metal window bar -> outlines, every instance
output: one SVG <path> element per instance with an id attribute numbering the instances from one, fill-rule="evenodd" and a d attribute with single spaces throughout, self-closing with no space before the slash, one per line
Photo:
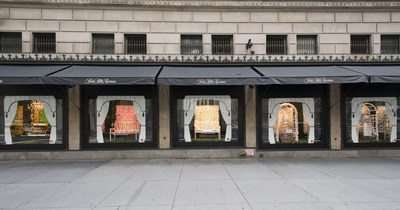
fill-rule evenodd
<path id="1" fill-rule="evenodd" d="M 232 54 L 233 44 L 233 37 L 230 35 L 213 35 L 212 38 L 212 54 L 217 55 L 227 55 Z"/>
<path id="2" fill-rule="evenodd" d="M 396 35 L 382 35 L 381 38 L 381 54 L 399 54 L 400 50 L 400 46 L 399 42 L 400 36 Z"/>
<path id="3" fill-rule="evenodd" d="M 56 44 L 55 33 L 36 33 L 35 35 L 34 33 L 33 52 L 36 53 L 55 53 L 56 51 Z"/>
<path id="4" fill-rule="evenodd" d="M 297 54 L 306 55 L 313 55 L 317 54 L 317 45 L 316 36 L 297 36 Z"/>
<path id="5" fill-rule="evenodd" d="M 93 54 L 114 54 L 114 35 L 112 34 L 93 34 Z"/>
<path id="6" fill-rule="evenodd" d="M 181 54 L 184 55 L 198 55 L 202 54 L 202 35 L 181 35 Z"/>
<path id="7" fill-rule="evenodd" d="M 351 36 L 351 54 L 370 54 L 370 36 L 353 36 L 355 35 Z"/>
<path id="8" fill-rule="evenodd" d="M 137 34 L 133 35 L 125 35 L 125 54 L 145 54 L 147 53 L 147 49 L 146 36 L 145 34 Z"/>
<path id="9" fill-rule="evenodd" d="M 22 51 L 22 34 L 20 33 L 0 33 L 0 53 L 21 53 Z"/>
<path id="10" fill-rule="evenodd" d="M 286 36 L 267 36 L 266 51 L 268 55 L 283 55 L 287 54 L 287 47 L 286 40 L 287 40 Z"/>

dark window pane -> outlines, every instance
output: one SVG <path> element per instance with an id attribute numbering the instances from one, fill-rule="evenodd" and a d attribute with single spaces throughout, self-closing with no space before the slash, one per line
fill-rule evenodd
<path id="1" fill-rule="evenodd" d="M 233 39 L 232 35 L 213 35 L 212 38 L 212 54 L 217 55 L 228 55 L 233 53 Z"/>
<path id="2" fill-rule="evenodd" d="M 297 36 L 297 54 L 304 55 L 313 55 L 317 54 L 317 45 L 316 36 Z"/>
<path id="3" fill-rule="evenodd" d="M 202 35 L 182 35 L 181 38 L 181 54 L 186 55 L 198 55 L 202 54 Z"/>
<path id="4" fill-rule="evenodd" d="M 33 53 L 55 53 L 56 51 L 56 42 L 55 33 L 36 33 L 32 36 L 34 36 L 33 45 Z"/>
<path id="5" fill-rule="evenodd" d="M 266 51 L 268 55 L 280 55 L 287 54 L 286 47 L 286 36 L 269 36 L 271 35 L 267 36 Z"/>
<path id="6" fill-rule="evenodd" d="M 21 53 L 22 51 L 22 38 L 21 33 L 0 33 L 0 52 L 3 53 Z"/>
<path id="7" fill-rule="evenodd" d="M 399 36 L 397 35 L 382 35 L 381 38 L 381 54 L 399 54 L 399 46 L 400 48 L 399 41 Z"/>
<path id="8" fill-rule="evenodd" d="M 368 35 L 352 35 L 351 38 L 351 54 L 370 54 L 370 36 Z"/>
<path id="9" fill-rule="evenodd" d="M 93 53 L 96 54 L 113 54 L 114 52 L 114 35 L 112 34 L 93 34 Z"/>
<path id="10" fill-rule="evenodd" d="M 146 35 L 125 35 L 125 54 L 145 54 L 147 53 L 146 42 Z"/>

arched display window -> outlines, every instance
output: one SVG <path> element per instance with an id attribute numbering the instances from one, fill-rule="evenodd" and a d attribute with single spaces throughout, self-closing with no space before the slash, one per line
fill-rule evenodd
<path id="1" fill-rule="evenodd" d="M 0 108 L 3 109 L 3 113 L 0 117 L 0 148 L 5 149 L 26 149 L 65 148 L 65 133 L 62 131 L 65 126 L 65 112 L 63 104 L 64 98 L 63 91 L 64 87 L 58 87 L 50 86 L 46 87 L 38 85 L 30 86 L 15 86 L 12 88 L 5 88 L 1 89 L 0 102 Z"/>
<path id="2" fill-rule="evenodd" d="M 84 87 L 84 93 L 83 98 L 85 113 L 83 117 L 84 123 L 84 131 L 85 137 L 84 144 L 86 148 L 96 148 L 100 147 L 109 148 L 119 148 L 150 147 L 155 146 L 153 125 L 154 123 L 154 113 L 153 98 L 155 94 L 151 86 L 120 86 L 110 86 L 106 87 L 102 86 L 94 87 Z"/>
<path id="3" fill-rule="evenodd" d="M 259 144 L 261 148 L 296 148 L 300 147 L 305 148 L 326 147 L 326 125 L 322 122 L 326 122 L 327 113 L 325 111 L 326 101 L 326 87 L 322 86 L 317 89 L 309 86 L 293 85 L 289 86 L 278 86 L 258 87 L 259 97 L 258 111 L 262 113 L 258 118 L 257 122 L 262 125 L 258 128 Z"/>
<path id="4" fill-rule="evenodd" d="M 269 118 L 268 122 L 269 128 L 269 139 L 270 144 L 285 143 L 307 143 L 311 144 L 315 142 L 315 131 L 314 126 L 315 122 L 314 116 L 315 108 L 315 103 L 314 98 L 293 98 L 289 99 L 283 98 L 269 99 L 268 105 L 269 109 Z M 299 126 L 299 119 L 302 126 Z"/>
<path id="5" fill-rule="evenodd" d="M 396 97 L 355 97 L 350 100 L 351 106 L 351 143 L 373 143 L 386 142 L 395 143 L 397 140 L 397 102 L 398 104 Z"/>
<path id="6" fill-rule="evenodd" d="M 399 123 L 400 119 L 399 115 L 400 109 L 400 95 L 398 91 L 400 85 L 396 84 L 368 84 L 366 85 L 347 85 L 343 87 L 343 91 L 349 93 L 345 99 L 343 104 L 344 110 L 343 114 L 344 126 L 343 133 L 344 147 L 395 147 L 400 146 L 400 139 L 399 141 L 400 132 Z"/>
<path id="7" fill-rule="evenodd" d="M 242 122 L 243 117 L 240 112 L 242 92 L 242 87 L 237 87 L 230 89 L 226 87 L 193 87 L 172 87 L 173 99 L 173 105 L 172 132 L 173 141 L 174 146 L 186 146 L 190 147 L 195 146 L 218 146 L 239 145 L 243 142 L 240 137 L 242 134 Z"/>

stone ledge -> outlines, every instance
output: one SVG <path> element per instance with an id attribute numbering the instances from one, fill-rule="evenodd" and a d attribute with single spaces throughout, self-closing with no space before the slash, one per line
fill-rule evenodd
<path id="1" fill-rule="evenodd" d="M 362 8 L 369 8 L 374 11 L 378 8 L 389 8 L 393 9 L 400 6 L 400 2 L 393 0 L 378 1 L 378 0 L 351 1 L 341 0 L 332 1 L 322 0 L 317 1 L 305 0 L 278 1 L 274 0 L 265 1 L 260 0 L 248 1 L 230 1 L 226 0 L 212 1 L 208 0 L 204 1 L 184 0 L 109 0 L 21 0 L 17 2 L 14 0 L 1 0 L 0 3 L 4 3 L 19 4 L 23 3 L 28 4 L 45 4 L 59 6 L 69 5 L 98 6 L 147 6 L 170 7 L 197 7 L 234 8 L 248 9 L 249 8 L 262 8 L 273 9 L 280 8 L 284 9 L 293 8 L 302 8 L 306 9 L 315 8 L 324 8 L 328 9 L 337 8 L 345 8 L 349 9 Z"/>
<path id="2" fill-rule="evenodd" d="M 85 151 L 18 151 L 0 151 L 0 160 L 84 160 L 97 160 L 120 159 L 205 159 L 210 158 L 214 159 L 235 158 L 239 158 L 239 152 L 245 149 L 174 149 L 170 150 L 107 150 Z M 254 156 L 250 156 L 249 158 L 400 158 L 400 150 L 388 149 L 390 150 L 319 150 L 297 151 L 274 151 L 256 150 Z"/>

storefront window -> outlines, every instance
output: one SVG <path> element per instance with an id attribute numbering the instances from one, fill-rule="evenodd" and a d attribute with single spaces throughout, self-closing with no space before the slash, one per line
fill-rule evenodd
<path id="1" fill-rule="evenodd" d="M 152 99 L 147 99 L 143 96 L 99 96 L 95 99 L 89 99 L 89 125 L 90 123 L 89 143 L 145 143 L 152 142 L 152 111 Z"/>
<path id="2" fill-rule="evenodd" d="M 356 144 L 363 143 L 394 143 L 398 142 L 399 130 L 399 118 L 398 114 L 400 109 L 399 102 L 400 98 L 392 97 L 355 97 L 353 98 L 346 98 L 345 104 L 346 108 L 345 116 L 346 122 L 346 128 L 345 132 L 347 143 L 352 143 Z"/>
<path id="3" fill-rule="evenodd" d="M 1 122 L 5 122 L 1 127 L 1 134 L 0 144 L 6 145 L 27 144 L 63 144 L 62 123 L 62 108 L 63 104 L 61 99 L 57 99 L 53 96 L 1 96 L 1 104 L 5 114 L 1 115 Z"/>
<path id="4" fill-rule="evenodd" d="M 178 141 L 187 143 L 192 142 L 238 142 L 238 129 L 239 125 L 238 121 L 238 100 L 228 95 L 209 95 L 211 96 L 203 95 L 187 95 L 182 99 L 177 99 L 178 137 Z"/>
<path id="5" fill-rule="evenodd" d="M 322 107 L 321 98 L 264 98 L 262 101 L 262 138 L 263 144 L 320 144 L 322 139 L 322 129 L 321 125 Z"/>

